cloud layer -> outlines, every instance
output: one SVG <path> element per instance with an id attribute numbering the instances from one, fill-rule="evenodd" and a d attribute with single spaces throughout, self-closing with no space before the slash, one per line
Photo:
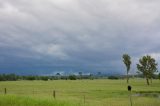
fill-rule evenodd
<path id="1" fill-rule="evenodd" d="M 8 73 L 13 72 L 21 74 L 26 73 L 30 74 L 34 73 L 39 74 L 48 74 L 56 72 L 76 72 L 81 71 L 86 72 L 97 72 L 99 71 L 109 73 L 125 73 L 125 69 L 121 58 L 123 53 L 127 53 L 131 55 L 134 64 L 137 62 L 138 58 L 145 54 L 149 54 L 155 57 L 158 63 L 160 59 L 160 29 L 159 31 L 160 23 L 160 1 L 156 0 L 115 0 L 117 1 L 109 0 L 87 0 L 83 1 L 79 0 L 34 0 L 30 1 L 26 0 L 0 0 L 0 73 Z M 135 65 L 133 65 L 131 70 L 135 70 Z"/>

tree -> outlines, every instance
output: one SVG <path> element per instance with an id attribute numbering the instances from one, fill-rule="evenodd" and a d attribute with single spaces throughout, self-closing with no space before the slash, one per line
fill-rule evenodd
<path id="1" fill-rule="evenodd" d="M 82 79 L 82 72 L 79 72 L 80 79 Z"/>
<path id="2" fill-rule="evenodd" d="M 100 76 L 101 76 L 101 72 L 98 72 L 97 75 Z"/>
<path id="3" fill-rule="evenodd" d="M 60 73 L 56 73 L 57 79 L 60 79 L 61 74 Z"/>
<path id="4" fill-rule="evenodd" d="M 36 80 L 34 76 L 26 76 L 26 80 Z"/>
<path id="5" fill-rule="evenodd" d="M 113 80 L 118 79 L 120 79 L 116 76 L 108 76 L 108 79 L 115 79 Z"/>
<path id="6" fill-rule="evenodd" d="M 41 76 L 40 79 L 44 81 L 48 81 L 49 77 L 47 76 Z"/>
<path id="7" fill-rule="evenodd" d="M 160 72 L 158 75 L 159 81 L 160 79 Z"/>
<path id="8" fill-rule="evenodd" d="M 127 54 L 123 54 L 123 61 L 126 67 L 127 71 L 127 84 L 129 82 L 129 78 L 128 74 L 130 69 L 131 61 L 131 57 Z"/>
<path id="9" fill-rule="evenodd" d="M 95 79 L 94 78 L 93 74 L 89 73 L 91 74 L 89 75 L 91 80 Z"/>
<path id="10" fill-rule="evenodd" d="M 76 80 L 77 79 L 76 75 L 70 75 L 69 78 L 71 80 Z"/>
<path id="11" fill-rule="evenodd" d="M 143 56 L 143 57 L 139 59 L 139 64 L 137 64 L 137 68 L 139 72 L 141 72 L 146 79 L 148 86 L 149 84 L 149 78 L 150 80 L 153 76 L 156 71 L 157 73 L 157 65 L 158 65 L 155 60 L 155 59 L 148 55 L 147 56 Z"/>
<path id="12" fill-rule="evenodd" d="M 58 76 L 62 75 L 60 73 L 56 73 L 57 77 Z"/>

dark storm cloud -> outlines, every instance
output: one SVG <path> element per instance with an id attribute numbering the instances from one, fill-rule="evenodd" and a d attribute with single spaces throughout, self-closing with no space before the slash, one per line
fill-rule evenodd
<path id="1" fill-rule="evenodd" d="M 124 66 L 121 60 L 122 53 L 129 53 L 133 58 L 134 64 L 137 62 L 138 58 L 145 54 L 149 54 L 155 57 L 159 62 L 160 54 L 159 44 L 160 34 L 159 28 L 160 26 L 160 6 L 159 8 L 160 1 L 156 0 L 119 0 L 114 1 L 112 0 L 87 0 L 83 1 L 79 0 L 34 0 L 30 1 L 26 0 L 0 0 L 0 71 L 2 72 L 33 73 L 47 74 L 60 71 L 61 72 L 67 71 L 70 72 L 78 71 L 95 72 L 100 71 L 110 73 L 108 72 L 117 73 L 124 73 Z M 132 65 L 133 70 L 136 69 Z"/>

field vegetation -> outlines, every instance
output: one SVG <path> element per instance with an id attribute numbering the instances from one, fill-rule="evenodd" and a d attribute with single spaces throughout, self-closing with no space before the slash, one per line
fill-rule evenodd
<path id="1" fill-rule="evenodd" d="M 110 80 L 106 79 L 104 80 L 97 79 L 93 80 L 63 80 L 41 81 L 23 81 L 1 81 L 0 84 L 0 106 L 130 106 L 129 92 L 127 91 L 127 87 L 128 85 L 125 80 Z M 132 96 L 133 106 L 160 106 L 160 81 L 158 80 L 153 80 L 151 85 L 149 86 L 146 84 L 144 79 L 130 79 L 130 84 L 132 87 Z M 53 97 L 54 90 L 55 92 L 55 98 Z M 6 95 L 5 92 L 5 87 L 6 89 Z"/>

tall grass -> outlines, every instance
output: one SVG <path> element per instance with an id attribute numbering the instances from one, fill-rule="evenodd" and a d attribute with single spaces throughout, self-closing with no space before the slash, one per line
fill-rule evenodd
<path id="1" fill-rule="evenodd" d="M 50 99 L 46 99 L 42 98 L 44 99 L 30 97 L 24 96 L 7 95 L 1 95 L 0 98 L 0 106 L 73 106 L 77 105 L 73 102 L 65 101 Z"/>

